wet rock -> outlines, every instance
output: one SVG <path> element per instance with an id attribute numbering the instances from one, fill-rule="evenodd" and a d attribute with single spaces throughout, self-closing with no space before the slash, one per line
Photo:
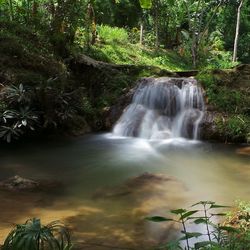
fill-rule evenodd
<path id="1" fill-rule="evenodd" d="M 156 174 L 145 172 L 143 174 L 130 179 L 125 182 L 125 186 L 126 186 L 129 188 L 140 188 L 146 185 L 156 183 L 160 183 L 168 181 L 176 181 L 176 179 L 175 178 L 171 176 L 167 176 L 163 174 Z"/>
<path id="2" fill-rule="evenodd" d="M 224 135 L 219 131 L 216 120 L 220 117 L 222 120 L 224 115 L 220 113 L 211 111 L 205 111 L 203 118 L 200 125 L 200 132 L 201 130 L 200 136 L 202 140 L 207 140 L 224 141 L 225 139 Z"/>
<path id="3" fill-rule="evenodd" d="M 104 113 L 105 127 L 110 130 L 118 119 L 119 119 L 123 112 L 126 107 L 131 103 L 135 90 L 135 88 L 131 88 L 133 89 L 128 90 L 128 92 L 120 97 L 117 101 L 117 103 L 109 108 L 106 109 Z"/>
<path id="4" fill-rule="evenodd" d="M 0 189 L 8 191 L 44 191 L 53 189 L 57 188 L 62 185 L 61 184 L 57 182 L 47 181 L 36 181 L 24 178 L 17 175 L 15 176 L 10 178 L 6 180 L 0 182 Z"/>
<path id="5" fill-rule="evenodd" d="M 38 188 L 39 187 L 39 183 L 35 181 L 23 178 L 17 175 L 1 182 L 0 181 L 0 186 L 2 189 L 11 190 L 9 191 L 27 190 L 33 190 Z"/>

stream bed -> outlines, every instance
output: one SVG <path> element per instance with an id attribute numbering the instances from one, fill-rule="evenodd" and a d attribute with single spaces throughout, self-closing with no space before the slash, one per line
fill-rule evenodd
<path id="1" fill-rule="evenodd" d="M 15 223 L 23 223 L 29 218 L 37 217 L 41 218 L 43 224 L 56 220 L 61 220 L 69 226 L 73 233 L 73 238 L 81 245 L 81 249 L 95 250 L 110 249 L 146 249 L 175 237 L 175 225 L 168 223 L 159 224 L 145 221 L 145 217 L 151 215 L 159 215 L 166 216 L 168 210 L 189 206 L 201 200 L 210 200 L 227 205 L 233 205 L 236 199 L 250 200 L 250 157 L 236 154 L 236 149 L 240 147 L 235 145 L 213 144 L 179 138 L 164 140 L 155 140 L 149 141 L 145 139 L 113 137 L 109 134 L 89 135 L 75 139 L 46 140 L 34 143 L 29 142 L 21 147 L 15 146 L 1 148 L 0 155 L 0 181 L 15 175 L 34 180 L 48 180 L 61 184 L 49 191 L 17 192 L 0 191 L 1 208 L 0 217 L 0 238 L 1 244 Z"/>

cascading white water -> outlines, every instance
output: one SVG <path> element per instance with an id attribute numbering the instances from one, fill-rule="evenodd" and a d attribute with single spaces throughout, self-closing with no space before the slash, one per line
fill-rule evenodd
<path id="1" fill-rule="evenodd" d="M 150 78 L 145 78 L 143 82 L 139 85 L 134 94 L 132 102 L 124 111 L 122 115 L 114 127 L 113 134 L 120 136 L 133 137 L 139 137 L 147 139 L 164 139 L 182 137 L 196 139 L 198 138 L 199 130 L 199 125 L 203 117 L 204 105 L 202 90 L 198 85 L 196 80 L 191 78 L 160 78 L 156 79 Z"/>

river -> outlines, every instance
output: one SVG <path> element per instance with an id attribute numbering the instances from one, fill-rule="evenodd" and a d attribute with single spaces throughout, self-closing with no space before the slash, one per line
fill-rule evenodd
<path id="1" fill-rule="evenodd" d="M 161 224 L 148 222 L 143 219 L 149 215 L 166 215 L 168 210 L 183 207 L 187 207 L 200 200 L 212 200 L 221 204 L 232 205 L 236 199 L 249 200 L 250 196 L 250 170 L 249 157 L 236 154 L 236 149 L 241 146 L 234 145 L 216 144 L 178 138 L 166 140 L 148 140 L 136 138 L 130 138 L 114 137 L 110 134 L 93 134 L 78 138 L 66 139 L 48 139 L 37 142 L 26 142 L 25 144 L 1 148 L 0 159 L 0 180 L 16 175 L 35 180 L 48 180 L 60 182 L 59 186 L 47 192 L 14 192 L 0 191 L 1 206 L 0 221 L 0 237 L 1 243 L 15 223 L 24 223 L 28 218 L 39 217 L 44 224 L 54 220 L 62 220 L 70 227 L 73 233 L 73 238 L 86 247 L 81 249 L 111 249 L 115 247 L 119 249 L 147 249 L 151 246 L 156 245 L 174 237 L 170 232 L 175 226 L 167 223 Z"/>

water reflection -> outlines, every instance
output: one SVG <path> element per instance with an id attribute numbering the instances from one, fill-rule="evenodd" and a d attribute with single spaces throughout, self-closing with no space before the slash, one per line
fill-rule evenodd
<path id="1" fill-rule="evenodd" d="M 23 177 L 33 179 L 44 179 L 60 181 L 64 188 L 55 192 L 38 192 L 11 193 L 4 191 L 0 191 L 1 206 L 0 221 L 0 235 L 1 241 L 5 238 L 13 223 L 20 223 L 31 217 L 40 217 L 44 223 L 60 218 L 70 225 L 75 233 L 74 237 L 84 245 L 89 244 L 85 249 L 104 249 L 101 245 L 110 245 L 138 249 L 147 249 L 156 244 L 161 243 L 175 236 L 175 225 L 170 223 L 156 224 L 145 222 L 144 217 L 155 214 L 167 216 L 166 210 L 188 206 L 200 200 L 212 200 L 224 204 L 231 204 L 237 199 L 249 200 L 250 194 L 249 186 L 250 174 L 249 157 L 235 155 L 235 146 L 202 143 L 179 138 L 164 140 L 145 140 L 137 138 L 123 138 L 113 137 L 109 134 L 91 135 L 76 140 L 58 141 L 51 143 L 28 144 L 24 147 L 16 148 L 14 154 L 12 149 L 1 148 L 0 169 L 0 178 L 4 179 L 17 174 Z"/>

